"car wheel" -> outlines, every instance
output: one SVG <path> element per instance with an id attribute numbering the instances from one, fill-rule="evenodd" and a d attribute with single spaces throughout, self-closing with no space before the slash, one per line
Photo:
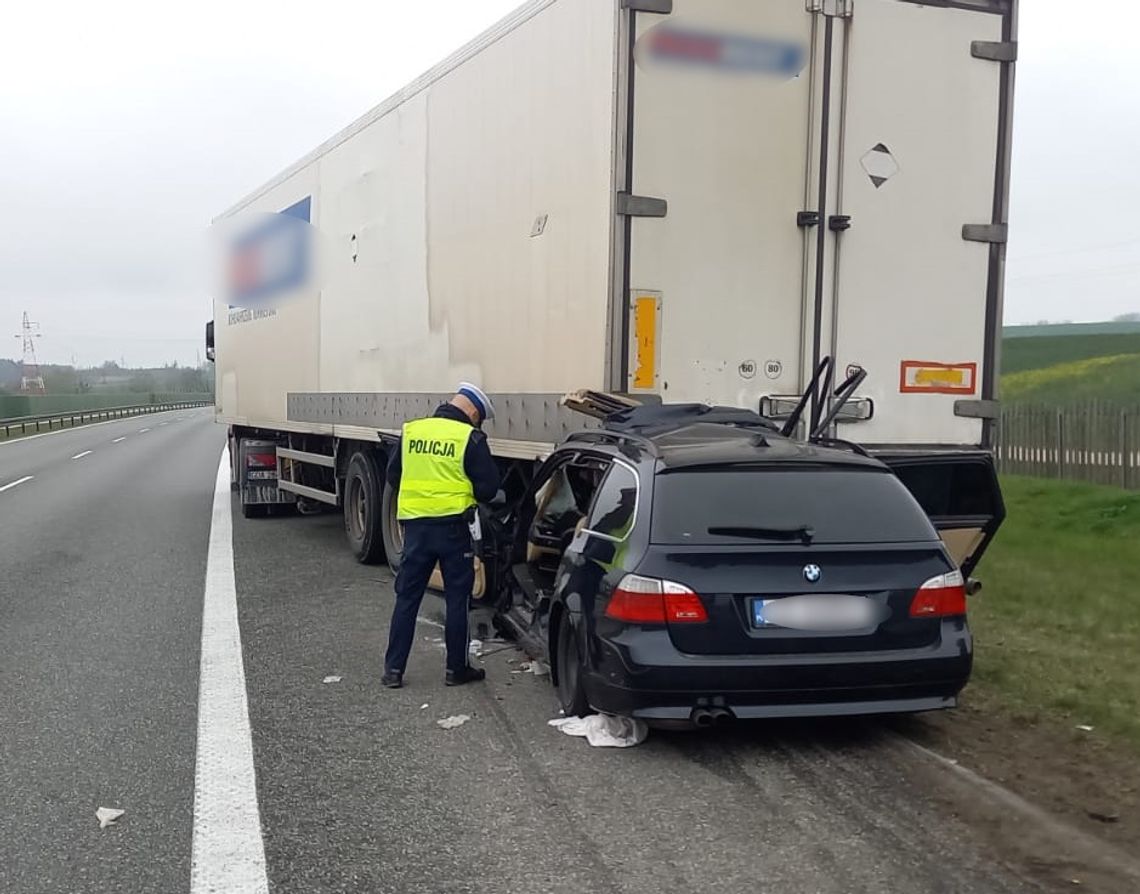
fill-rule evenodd
<path id="1" fill-rule="evenodd" d="M 371 565 L 384 559 L 384 543 L 381 531 L 381 484 L 377 467 L 371 455 L 364 452 L 358 452 L 351 457 L 346 474 L 343 509 L 346 538 L 358 562 Z"/>
<path id="2" fill-rule="evenodd" d="M 565 617 L 559 622 L 557 645 L 557 692 L 562 709 L 568 717 L 577 717 L 584 716 L 590 712 L 583 684 L 584 671 L 579 640 L 573 624 Z"/>

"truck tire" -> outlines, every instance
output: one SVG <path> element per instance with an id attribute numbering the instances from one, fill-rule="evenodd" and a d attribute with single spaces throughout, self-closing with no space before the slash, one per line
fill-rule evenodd
<path id="1" fill-rule="evenodd" d="M 403 532 L 397 516 L 398 493 L 394 488 L 386 487 L 383 491 L 381 517 L 384 547 L 388 563 L 393 573 L 398 573 L 403 547 Z"/>
<path id="2" fill-rule="evenodd" d="M 343 507 L 346 538 L 358 562 L 365 564 L 375 564 L 384 561 L 384 539 L 381 531 L 382 481 L 377 464 L 371 453 L 361 451 L 353 455 L 348 465 L 346 476 Z"/>

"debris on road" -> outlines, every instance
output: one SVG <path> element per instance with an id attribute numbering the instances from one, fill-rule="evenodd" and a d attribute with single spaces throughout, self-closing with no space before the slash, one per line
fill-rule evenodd
<path id="1" fill-rule="evenodd" d="M 1090 725 L 1077 725 L 1075 728 L 1080 731 L 1085 732 L 1090 732 L 1094 731 L 1094 727 Z"/>
<path id="2" fill-rule="evenodd" d="M 521 663 L 517 669 L 511 672 L 515 674 L 528 673 L 538 676 L 547 676 L 550 672 L 549 667 L 538 661 L 530 661 Z"/>
<path id="3" fill-rule="evenodd" d="M 323 684 L 334 684 L 339 683 L 343 680 L 342 676 L 336 675 L 326 676 L 323 680 Z"/>
<path id="4" fill-rule="evenodd" d="M 486 658 L 505 651 L 515 650 L 517 647 L 513 644 L 509 644 L 501 645 L 497 648 L 488 650 L 485 647 L 497 641 L 485 641 L 484 644 L 484 650 L 477 653 L 476 657 L 481 659 Z M 516 663 L 518 659 L 508 659 L 508 663 Z"/>
<path id="5" fill-rule="evenodd" d="M 429 703 L 425 703 L 420 706 L 420 710 L 424 710 L 429 708 Z"/>
<path id="6" fill-rule="evenodd" d="M 99 821 L 101 829 L 106 828 L 112 825 L 125 814 L 125 810 L 111 808 L 101 807 L 96 810 L 96 816 Z"/>
<path id="7" fill-rule="evenodd" d="M 1105 823 L 1117 823 L 1120 819 L 1120 813 L 1114 812 L 1086 811 L 1088 816 L 1094 820 Z"/>
<path id="8" fill-rule="evenodd" d="M 629 717 L 608 715 L 592 715 L 584 718 L 576 717 L 564 717 L 551 720 L 547 723 L 567 735 L 586 738 L 589 744 L 594 747 L 604 747 L 625 748 L 637 746 L 644 742 L 649 734 L 646 722 Z"/>
<path id="9" fill-rule="evenodd" d="M 446 730 L 457 728 L 470 721 L 471 717 L 467 715 L 455 715 L 437 721 L 437 725 Z"/>
<path id="10" fill-rule="evenodd" d="M 469 643 L 469 655 L 476 656 L 480 653 L 483 647 L 483 642 L 478 639 L 472 639 Z"/>

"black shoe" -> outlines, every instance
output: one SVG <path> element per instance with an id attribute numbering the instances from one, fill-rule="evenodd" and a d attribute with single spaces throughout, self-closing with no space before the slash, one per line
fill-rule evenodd
<path id="1" fill-rule="evenodd" d="M 468 666 L 459 671 L 447 670 L 445 678 L 445 685 L 450 687 L 453 686 L 458 686 L 473 682 L 483 681 L 487 675 L 484 669 Z"/>
<path id="2" fill-rule="evenodd" d="M 403 676 L 403 672 L 389 670 L 384 673 L 381 680 L 382 685 L 387 688 L 393 689 L 397 689 L 401 688 L 403 684 L 402 680 Z"/>

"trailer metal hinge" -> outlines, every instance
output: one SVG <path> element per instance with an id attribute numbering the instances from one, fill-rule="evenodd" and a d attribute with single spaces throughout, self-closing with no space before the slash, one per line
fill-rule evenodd
<path id="1" fill-rule="evenodd" d="M 668 204 L 665 199 L 635 195 L 627 192 L 618 192 L 617 197 L 616 210 L 619 215 L 634 217 L 653 218 L 663 218 L 667 216 Z"/>
<path id="2" fill-rule="evenodd" d="M 664 15 L 670 15 L 673 11 L 673 0 L 621 0 L 621 8 L 630 10 L 636 12 L 643 12 Z"/>
<path id="3" fill-rule="evenodd" d="M 1016 62 L 1018 57 L 1018 43 L 1014 41 L 999 42 L 995 41 L 979 41 L 972 42 L 971 49 L 971 54 L 974 58 L 1004 63 Z"/>
<path id="4" fill-rule="evenodd" d="M 1000 418 L 1000 402 L 991 400 L 960 400 L 955 402 L 954 409 L 955 416 L 962 418 L 990 420 L 996 420 Z"/>
<path id="5" fill-rule="evenodd" d="M 827 17 L 848 18 L 852 17 L 854 10 L 854 0 L 806 0 L 806 11 L 810 13 L 821 13 Z"/>
<path id="6" fill-rule="evenodd" d="M 962 230 L 962 238 L 966 241 L 994 244 L 1004 244 L 1008 242 L 1008 232 L 1009 228 L 1007 224 L 965 224 Z"/>
<path id="7" fill-rule="evenodd" d="M 829 229 L 833 232 L 843 232 L 850 229 L 852 225 L 852 217 L 849 215 L 834 215 L 829 218 Z"/>
<path id="8" fill-rule="evenodd" d="M 820 216 L 818 212 L 814 211 L 802 211 L 797 213 L 797 226 L 801 228 L 809 228 L 818 226 L 820 222 Z"/>

